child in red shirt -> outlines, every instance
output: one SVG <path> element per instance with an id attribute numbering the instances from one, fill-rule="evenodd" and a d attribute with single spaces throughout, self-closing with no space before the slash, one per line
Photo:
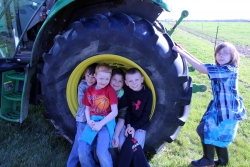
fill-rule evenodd
<path id="1" fill-rule="evenodd" d="M 79 157 L 82 166 L 87 167 L 91 167 L 95 166 L 95 162 L 93 156 L 91 152 L 93 149 L 93 142 L 97 135 L 96 153 L 100 162 L 101 166 L 109 167 L 113 167 L 112 159 L 110 154 L 108 150 L 109 147 L 112 147 L 111 141 L 114 134 L 115 124 L 115 118 L 118 112 L 117 105 L 117 96 L 115 91 L 109 84 L 111 76 L 112 69 L 108 64 L 102 63 L 97 65 L 94 75 L 96 79 L 97 84 L 88 88 L 84 97 L 83 104 L 86 105 L 85 113 L 87 121 L 87 124 L 84 130 L 79 147 L 80 150 Z M 108 108 L 102 110 L 97 107 L 94 100 L 101 96 L 104 96 L 109 99 L 109 104 Z"/>

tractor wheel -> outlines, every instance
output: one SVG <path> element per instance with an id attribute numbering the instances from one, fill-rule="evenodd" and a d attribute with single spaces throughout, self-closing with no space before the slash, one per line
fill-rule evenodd
<path id="1" fill-rule="evenodd" d="M 42 97 L 47 113 L 47 118 L 50 119 L 57 129 L 59 135 L 63 136 L 72 142 L 76 131 L 75 126 L 75 116 L 77 108 L 77 86 L 84 70 L 89 64 L 97 62 L 97 63 L 104 62 L 108 63 L 113 67 L 120 67 L 126 69 L 133 67 L 139 68 L 142 72 L 144 76 L 146 85 L 151 89 L 153 96 L 153 104 L 150 125 L 147 131 L 147 135 L 144 150 L 152 154 L 157 153 L 164 143 L 173 141 L 184 124 L 189 113 L 189 106 L 191 98 L 191 79 L 188 75 L 186 63 L 182 58 L 172 51 L 173 42 L 169 36 L 160 32 L 147 20 L 121 13 L 106 13 L 104 14 L 97 14 L 84 18 L 79 21 L 74 22 L 70 29 L 55 37 L 54 45 L 49 52 L 43 55 L 44 63 L 41 73 L 38 77 L 41 83 L 42 89 Z"/>

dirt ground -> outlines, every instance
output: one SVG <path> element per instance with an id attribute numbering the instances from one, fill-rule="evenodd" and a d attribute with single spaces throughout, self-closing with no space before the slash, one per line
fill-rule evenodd
<path id="1" fill-rule="evenodd" d="M 243 55 L 249 59 L 250 59 L 250 48 L 248 47 L 244 47 L 236 46 L 237 49 L 239 53 Z"/>

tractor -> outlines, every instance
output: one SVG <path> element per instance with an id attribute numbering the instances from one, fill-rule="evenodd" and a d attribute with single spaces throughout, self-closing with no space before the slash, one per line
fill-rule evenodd
<path id="1" fill-rule="evenodd" d="M 171 143 L 176 137 L 188 118 L 192 94 L 192 81 L 185 59 L 172 50 L 174 43 L 171 36 L 177 24 L 170 30 L 166 29 L 158 19 L 160 14 L 172 10 L 166 0 L 36 0 L 0 0 L 0 49 L 1 99 L 0 117 L 8 121 L 23 123 L 27 117 L 29 105 L 43 104 L 46 110 L 45 118 L 52 122 L 56 130 L 56 134 L 62 136 L 72 143 L 76 132 L 75 117 L 77 109 L 77 90 L 78 84 L 86 67 L 93 63 L 107 63 L 114 68 L 118 67 L 125 70 L 132 67 L 138 68 L 142 73 L 145 79 L 145 84 L 152 90 L 153 102 L 145 143 L 144 151 L 155 155 L 167 143 Z M 188 11 L 183 11 L 180 18 L 177 22 L 178 24 L 188 15 Z"/>

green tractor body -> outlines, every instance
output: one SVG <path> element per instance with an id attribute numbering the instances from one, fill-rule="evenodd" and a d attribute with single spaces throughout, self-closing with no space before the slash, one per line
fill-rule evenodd
<path id="1" fill-rule="evenodd" d="M 64 137 L 69 141 L 73 143 L 75 132 L 75 116 L 78 105 L 77 100 L 77 86 L 86 67 L 91 64 L 105 62 L 114 68 L 119 67 L 125 70 L 132 67 L 140 69 L 145 79 L 145 84 L 151 89 L 153 97 L 153 103 L 149 126 L 147 132 L 144 150 L 152 154 L 157 153 L 165 143 L 173 141 L 186 121 L 189 114 L 192 92 L 192 81 L 188 73 L 188 67 L 185 60 L 170 48 L 175 44 L 170 36 L 173 32 L 168 34 L 164 27 L 157 19 L 162 12 L 171 10 L 169 4 L 162 0 L 57 0 L 33 0 L 29 1 L 15 0 L 0 0 L 0 49 L 1 97 L 1 104 L 0 117 L 8 121 L 18 122 L 22 123 L 28 115 L 29 104 L 38 104 L 42 101 L 47 112 L 45 117 L 55 125 L 56 133 Z M 181 20 L 188 15 L 185 13 Z"/>

